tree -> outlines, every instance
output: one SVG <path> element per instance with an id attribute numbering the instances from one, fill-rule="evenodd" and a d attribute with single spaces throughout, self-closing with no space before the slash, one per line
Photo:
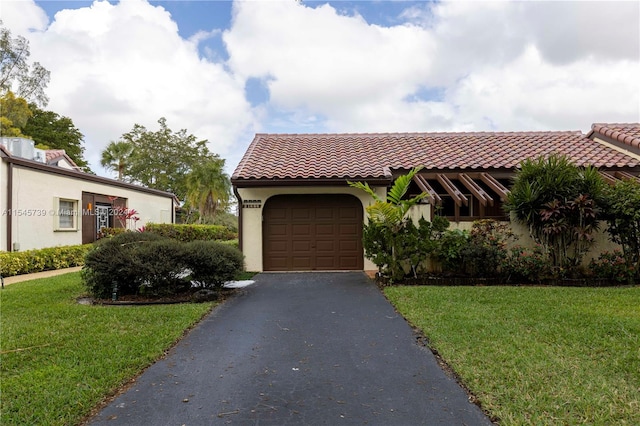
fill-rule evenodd
<path id="1" fill-rule="evenodd" d="M 102 151 L 101 161 L 101 165 L 107 169 L 117 171 L 118 175 L 117 180 L 123 180 L 124 174 L 131 155 L 133 151 L 133 145 L 128 142 L 112 142 Z"/>
<path id="2" fill-rule="evenodd" d="M 10 31 L 2 25 L 2 21 L 0 19 L 0 93 L 4 94 L 13 90 L 17 96 L 26 100 L 34 102 L 39 105 L 45 107 L 48 103 L 48 98 L 44 92 L 50 80 L 50 72 L 37 62 L 30 64 L 28 62 L 30 54 L 29 45 L 28 41 L 20 35 L 13 39 Z"/>
<path id="3" fill-rule="evenodd" d="M 605 212 L 605 217 L 608 224 L 607 232 L 608 232 L 612 241 L 622 246 L 623 254 L 628 267 L 636 269 L 636 278 L 640 280 L 640 183 L 630 180 L 626 181 L 618 182 L 612 187 L 608 189 L 607 194 Z"/>
<path id="4" fill-rule="evenodd" d="M 560 272 L 573 270 L 580 265 L 583 257 L 593 243 L 593 234 L 598 228 L 601 207 L 604 202 L 604 182 L 596 169 L 592 167 L 581 168 L 576 166 L 565 156 L 554 154 L 546 158 L 542 157 L 524 160 L 514 180 L 513 186 L 505 204 L 505 209 L 514 215 L 515 220 L 528 226 L 531 237 L 537 242 L 541 244 L 556 270 Z"/>
<path id="5" fill-rule="evenodd" d="M 7 91 L 0 99 L 0 136 L 17 137 L 26 137 L 22 132 L 21 128 L 25 126 L 29 119 L 33 114 L 24 98 L 15 97 L 12 91 Z"/>
<path id="6" fill-rule="evenodd" d="M 199 140 L 193 135 L 187 133 L 186 128 L 174 133 L 168 126 L 165 118 L 159 118 L 160 129 L 156 131 L 149 131 L 143 125 L 135 124 L 131 131 L 122 135 L 119 141 L 129 143 L 133 148 L 132 152 L 124 166 L 123 176 L 129 180 L 148 187 L 173 193 L 181 200 L 185 199 L 187 192 L 187 176 L 199 163 L 217 159 L 217 156 L 211 154 L 206 146 L 207 140 Z"/>
<path id="7" fill-rule="evenodd" d="M 216 157 L 196 165 L 187 176 L 186 181 L 186 186 L 187 190 L 186 197 L 187 202 L 193 206 L 197 206 L 199 213 L 199 223 L 211 222 L 219 210 L 225 210 L 229 203 L 231 195 L 231 185 L 229 177 L 224 171 L 225 160 L 221 159 Z"/>
<path id="8" fill-rule="evenodd" d="M 401 261 L 406 257 L 403 248 L 403 236 L 409 210 L 428 194 L 422 193 L 409 199 L 404 199 L 414 176 L 419 172 L 420 168 L 414 168 L 407 174 L 397 178 L 387 194 L 386 200 L 381 199 L 366 183 L 358 182 L 348 182 L 350 186 L 363 190 L 373 198 L 375 202 L 366 208 L 369 222 L 364 228 L 364 236 L 363 240 L 366 256 L 371 259 L 376 265 L 390 275 L 392 281 L 396 281 L 401 279 L 405 276 Z"/>
<path id="9" fill-rule="evenodd" d="M 37 147 L 44 149 L 63 149 L 68 156 L 82 169 L 87 172 L 90 171 L 88 163 L 84 158 L 83 135 L 70 118 L 62 116 L 52 111 L 47 111 L 40 109 L 36 104 L 30 104 L 30 108 L 33 113 L 22 128 L 22 132 L 35 141 Z"/>

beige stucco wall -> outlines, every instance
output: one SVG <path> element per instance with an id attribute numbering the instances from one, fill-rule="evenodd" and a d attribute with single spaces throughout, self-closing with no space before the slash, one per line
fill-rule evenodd
<path id="1" fill-rule="evenodd" d="M 74 178 L 35 170 L 14 165 L 13 184 L 13 211 L 19 213 L 12 216 L 12 243 L 18 243 L 21 251 L 38 248 L 82 244 L 82 209 L 88 206 L 82 206 L 82 191 L 128 199 L 127 207 L 134 209 L 139 213 L 140 221 L 135 225 L 139 228 L 149 222 L 162 223 L 170 223 L 172 219 L 173 202 L 171 198 Z M 56 198 L 60 198 L 77 201 L 79 211 L 76 230 L 55 231 L 58 220 Z M 0 249 L 7 250 L 6 233 L 3 229 L 0 241 Z M 6 191 L 6 169 L 1 176 L 2 186 Z M 0 227 L 6 228 L 6 217 L 3 217 Z"/>
<path id="2" fill-rule="evenodd" d="M 589 252 L 584 256 L 582 265 L 587 266 L 591 260 L 597 258 L 603 251 L 612 251 L 616 249 L 622 251 L 621 246 L 609 240 L 609 236 L 606 232 L 606 221 L 600 221 L 600 230 L 594 234 L 594 243 Z M 535 241 L 531 238 L 527 226 L 516 222 L 512 220 L 510 223 L 511 229 L 518 238 L 515 244 L 526 247 L 531 247 L 535 246 Z"/>
<path id="3" fill-rule="evenodd" d="M 354 196 L 362 202 L 363 207 L 363 215 L 366 221 L 366 214 L 364 208 L 373 202 L 373 198 L 361 190 L 349 187 L 270 187 L 248 188 L 238 188 L 238 192 L 244 203 L 249 205 L 248 201 L 260 201 L 260 203 L 251 203 L 252 208 L 242 208 L 242 247 L 247 270 L 254 271 L 263 271 L 262 213 L 264 206 L 269 198 L 276 195 L 291 194 L 349 194 Z M 378 269 L 372 262 L 364 258 L 364 271 L 374 271 Z M 375 187 L 376 193 L 381 198 L 386 197 L 386 187 Z"/>

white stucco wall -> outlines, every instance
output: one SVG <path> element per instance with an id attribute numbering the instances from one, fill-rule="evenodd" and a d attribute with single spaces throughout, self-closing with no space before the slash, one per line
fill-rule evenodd
<path id="1" fill-rule="evenodd" d="M 139 228 L 149 222 L 162 223 L 170 223 L 172 219 L 173 202 L 171 198 L 114 186 L 97 182 L 93 182 L 22 167 L 14 165 L 13 184 L 13 201 L 12 210 L 17 213 L 12 215 L 12 242 L 19 244 L 19 251 L 47 247 L 82 244 L 82 209 L 88 206 L 82 206 L 82 191 L 105 195 L 127 198 L 127 207 L 137 210 L 140 221 L 135 225 Z M 78 226 L 73 230 L 55 230 L 58 220 L 56 198 L 60 198 L 77 201 L 79 214 L 76 218 Z M 4 229 L 0 235 L 0 249 L 7 250 L 6 233 Z M 6 166 L 3 162 L 2 186 L 6 191 Z M 6 228 L 6 215 L 0 224 L 1 228 Z M 6 195 L 2 202 L 6 203 Z"/>
<path id="2" fill-rule="evenodd" d="M 299 187 L 270 187 L 248 188 L 238 188 L 238 192 L 245 204 L 252 199 L 261 203 L 251 203 L 251 205 L 260 207 L 242 208 L 242 247 L 247 270 L 252 271 L 263 271 L 263 265 L 262 216 L 264 205 L 269 198 L 276 195 L 293 194 L 305 194 L 309 195 L 318 194 L 349 194 L 354 196 L 362 202 L 363 207 L 363 215 L 366 221 L 366 214 L 364 208 L 374 202 L 372 198 L 363 191 L 349 187 L 315 187 L 303 186 Z M 364 271 L 374 271 L 378 268 L 368 259 L 364 258 Z M 386 197 L 386 187 L 375 187 L 376 193 L 381 198 Z"/>
<path id="3" fill-rule="evenodd" d="M 7 164 L 0 159 L 0 251 L 6 251 L 6 225 L 7 203 Z"/>

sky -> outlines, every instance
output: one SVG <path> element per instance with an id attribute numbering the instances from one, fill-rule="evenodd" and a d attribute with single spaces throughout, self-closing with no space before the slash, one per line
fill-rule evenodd
<path id="1" fill-rule="evenodd" d="M 311 1 L 301 0 L 187 1 L 115 0 L 109 1 L 1 0 L 0 17 L 13 36 L 22 35 L 30 41 L 31 60 L 39 62 L 52 73 L 46 92 L 50 99 L 46 109 L 71 118 L 84 137 L 85 157 L 98 175 L 115 176 L 99 166 L 100 154 L 106 145 L 139 124 L 155 132 L 158 119 L 164 116 L 173 131 L 184 129 L 202 140 L 207 139 L 210 150 L 227 160 L 227 172 L 232 173 L 256 133 L 540 131 L 565 130 L 588 131 L 595 122 L 640 122 L 640 2 L 466 1 Z"/>

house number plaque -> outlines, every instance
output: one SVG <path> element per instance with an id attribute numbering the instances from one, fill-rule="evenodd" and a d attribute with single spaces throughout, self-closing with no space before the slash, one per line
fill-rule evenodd
<path id="1" fill-rule="evenodd" d="M 262 200 L 243 200 L 243 208 L 261 208 L 262 206 Z"/>

